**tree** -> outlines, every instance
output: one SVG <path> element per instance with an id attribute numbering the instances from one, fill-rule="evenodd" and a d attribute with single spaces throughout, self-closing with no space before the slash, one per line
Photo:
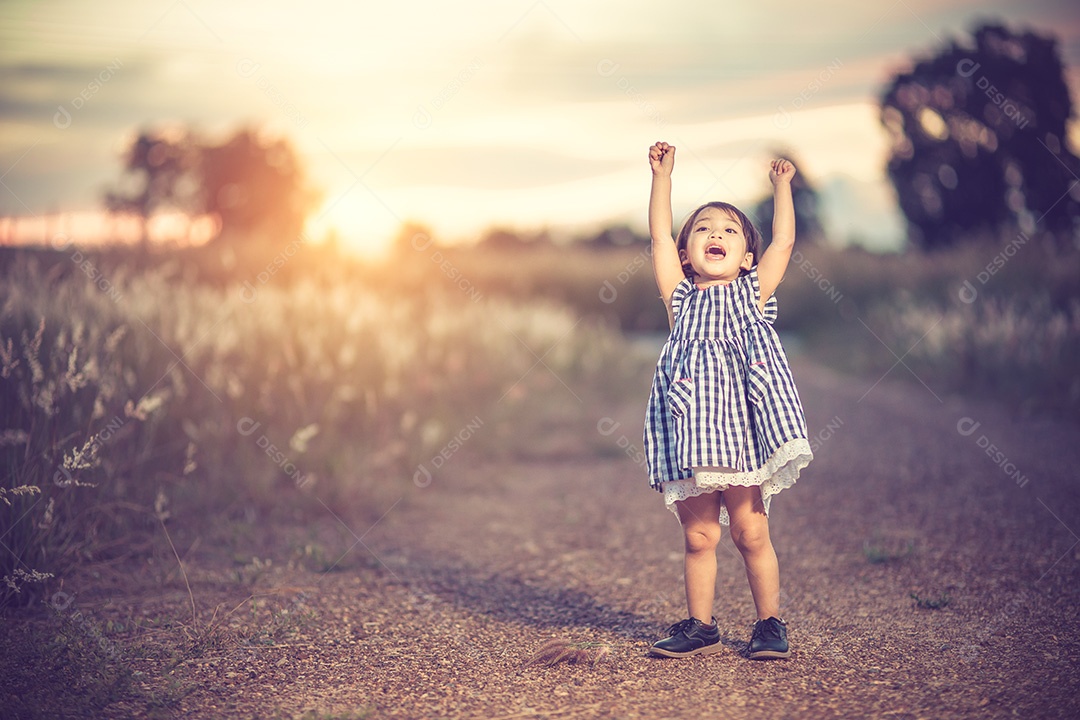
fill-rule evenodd
<path id="1" fill-rule="evenodd" d="M 489 229 L 484 233 L 479 242 L 479 247 L 485 249 L 505 251 L 506 250 L 518 250 L 526 247 L 528 242 L 526 238 L 514 231 L 503 227 L 495 227 Z"/>
<path id="2" fill-rule="evenodd" d="M 426 225 L 413 221 L 406 221 L 400 227 L 391 244 L 391 252 L 393 256 L 400 258 L 408 258 L 413 257 L 419 252 L 428 252 L 434 243 L 432 230 Z"/>
<path id="3" fill-rule="evenodd" d="M 305 184 L 302 169 L 294 151 L 285 139 L 265 138 L 253 130 L 242 129 L 222 144 L 203 147 L 201 153 L 200 182 L 202 211 L 217 215 L 221 223 L 219 238 L 234 243 L 258 242 L 267 235 L 280 238 L 294 238 L 298 236 L 308 213 L 313 209 L 316 196 Z"/>
<path id="4" fill-rule="evenodd" d="M 105 205 L 109 212 L 136 215 L 141 221 L 140 247 L 145 251 L 149 245 L 148 222 L 159 211 L 170 209 L 191 212 L 197 205 L 197 186 L 190 178 L 198 166 L 198 150 L 190 134 L 179 128 L 140 132 L 124 154 L 124 175 L 122 187 L 105 192 Z"/>
<path id="5" fill-rule="evenodd" d="M 788 158 L 795 166 L 797 171 L 791 182 L 792 196 L 796 219 L 796 228 L 799 244 L 820 240 L 823 235 L 819 209 L 820 204 L 817 190 L 810 182 L 804 169 L 790 151 L 774 150 L 770 156 Z M 771 193 L 755 204 L 751 217 L 766 243 L 771 240 L 771 236 L 774 201 Z"/>
<path id="6" fill-rule="evenodd" d="M 212 214 L 218 218 L 221 228 L 216 241 L 240 244 L 297 238 L 317 196 L 307 187 L 299 160 L 287 140 L 263 137 L 253 130 L 242 129 L 221 144 L 209 144 L 191 131 L 170 129 L 141 132 L 125 152 L 124 173 L 119 188 L 106 192 L 105 203 L 110 212 L 134 213 L 143 220 L 143 247 L 148 246 L 147 223 L 154 214 L 167 209 L 182 211 L 189 215 Z"/>
<path id="7" fill-rule="evenodd" d="M 888 170 L 915 242 L 925 249 L 943 248 L 977 232 L 1014 228 L 1027 232 L 1044 231 L 1064 247 L 1073 246 L 1080 209 L 1080 187 L 1074 180 L 1080 173 L 1080 160 L 1066 147 L 1066 127 L 1072 108 L 1055 39 L 1030 32 L 1016 33 L 999 24 L 985 24 L 975 29 L 969 42 L 952 41 L 929 58 L 918 61 L 910 71 L 897 75 L 881 97 L 881 120 L 893 140 Z"/>
<path id="8" fill-rule="evenodd" d="M 597 234 L 579 241 L 583 246 L 599 249 L 605 249 L 637 246 L 641 247 L 646 245 L 648 238 L 639 236 L 627 224 L 620 224 L 605 227 Z"/>

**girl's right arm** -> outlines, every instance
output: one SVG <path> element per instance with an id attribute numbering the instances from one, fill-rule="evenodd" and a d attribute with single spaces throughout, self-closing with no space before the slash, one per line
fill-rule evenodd
<path id="1" fill-rule="evenodd" d="M 671 311 L 671 299 L 675 289 L 684 278 L 682 264 L 672 234 L 671 185 L 671 174 L 674 162 L 675 147 L 663 142 L 658 142 L 649 148 L 649 158 L 652 171 L 652 180 L 649 207 L 649 224 L 651 240 L 651 253 L 655 279 L 662 298 L 668 310 L 669 323 L 673 322 Z"/>

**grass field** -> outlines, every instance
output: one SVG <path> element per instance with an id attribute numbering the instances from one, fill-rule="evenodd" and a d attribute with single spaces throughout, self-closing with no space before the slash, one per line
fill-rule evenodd
<path id="1" fill-rule="evenodd" d="M 72 563 L 127 551 L 131 534 L 156 529 L 171 503 L 226 512 L 239 498 L 268 508 L 316 505 L 359 507 L 377 517 L 404 484 L 423 483 L 423 464 L 486 426 L 495 446 L 512 447 L 517 433 L 508 424 L 527 400 L 531 417 L 541 417 L 546 389 L 537 385 L 552 378 L 584 379 L 600 393 L 618 391 L 622 361 L 618 331 L 548 300 L 483 297 L 435 282 L 397 288 L 385 281 L 377 288 L 365 272 L 273 282 L 193 282 L 176 262 L 139 272 L 113 257 L 82 258 L 24 253 L 10 259 L 5 269 L 5 295 L 0 330 L 0 392 L 4 407 L 0 439 L 4 473 L 0 509 L 6 550 L 0 563 L 4 603 L 27 604 L 38 597 L 34 572 L 60 574 Z"/>
<path id="2" fill-rule="evenodd" d="M 951 251 L 928 255 L 916 253 L 880 255 L 856 249 L 838 250 L 820 246 L 798 247 L 778 295 L 780 311 L 776 327 L 799 341 L 804 350 L 837 369 L 873 376 L 895 369 L 941 394 L 953 392 L 997 396 L 1021 412 L 1080 417 L 1080 377 L 1072 360 L 1080 351 L 1080 255 L 1062 256 L 1048 252 L 1049 243 L 1018 235 L 969 243 Z M 543 296 L 569 305 L 581 313 L 605 318 L 625 331 L 666 332 L 666 319 L 652 279 L 649 255 L 642 247 L 602 252 L 542 249 L 526 260 L 530 272 L 519 276 L 504 270 L 514 264 L 511 257 L 465 251 L 444 253 L 454 267 L 486 292 L 520 298 Z"/>
<path id="3" fill-rule="evenodd" d="M 647 248 L 598 249 L 541 247 L 518 251 L 428 247 L 404 250 L 382 267 L 334 257 L 321 247 L 228 269 L 210 253 L 144 258 L 121 252 L 7 251 L 3 265 L 5 291 L 0 326 L 0 393 L 4 401 L 0 443 L 5 471 L 2 507 L 10 552 L 1 564 L 9 603 L 34 570 L 58 572 L 66 559 L 107 551 L 128 532 L 158 523 L 149 507 L 186 498 L 225 506 L 238 495 L 271 501 L 283 488 L 319 488 L 323 501 L 366 505 L 377 516 L 388 478 L 406 476 L 476 422 L 514 422 L 531 371 L 542 364 L 556 377 L 585 378 L 600 393 L 617 394 L 626 371 L 623 333 L 664 333 L 667 322 L 653 283 Z M 905 371 L 937 393 L 993 394 L 1025 412 L 1080 416 L 1080 381 L 1072 362 L 1080 350 L 1080 262 L 1076 256 L 1047 258 L 1039 245 L 1020 237 L 937 255 L 880 255 L 810 246 L 797 251 L 780 291 L 780 329 L 809 354 L 839 369 L 868 375 Z"/>

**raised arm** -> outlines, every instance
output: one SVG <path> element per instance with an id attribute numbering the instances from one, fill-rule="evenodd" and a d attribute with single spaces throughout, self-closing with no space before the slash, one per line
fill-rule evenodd
<path id="1" fill-rule="evenodd" d="M 655 280 L 671 319 L 671 298 L 675 289 L 684 278 L 681 261 L 672 234 L 671 185 L 671 174 L 674 162 L 675 147 L 663 142 L 658 142 L 649 148 L 649 158 L 652 171 L 652 180 L 649 204 L 649 224 L 651 240 L 651 253 Z"/>
<path id="2" fill-rule="evenodd" d="M 762 310 L 783 279 L 793 249 L 795 237 L 795 217 L 791 186 L 791 181 L 796 171 L 794 165 L 787 160 L 777 159 L 771 163 L 770 177 L 774 190 L 774 212 L 772 226 L 772 240 L 760 259 L 758 266 L 758 274 L 760 289 L 760 306 Z"/>

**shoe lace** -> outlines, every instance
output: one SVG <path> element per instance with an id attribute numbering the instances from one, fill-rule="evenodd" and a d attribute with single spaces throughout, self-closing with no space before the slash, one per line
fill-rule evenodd
<path id="1" fill-rule="evenodd" d="M 780 631 L 777 623 L 770 619 L 756 621 L 752 634 L 752 641 L 756 639 L 766 640 L 769 639 L 781 639 Z"/>
<path id="2" fill-rule="evenodd" d="M 688 618 L 677 623 L 669 627 L 666 633 L 669 637 L 681 632 L 687 632 L 693 625 L 693 618 Z"/>

